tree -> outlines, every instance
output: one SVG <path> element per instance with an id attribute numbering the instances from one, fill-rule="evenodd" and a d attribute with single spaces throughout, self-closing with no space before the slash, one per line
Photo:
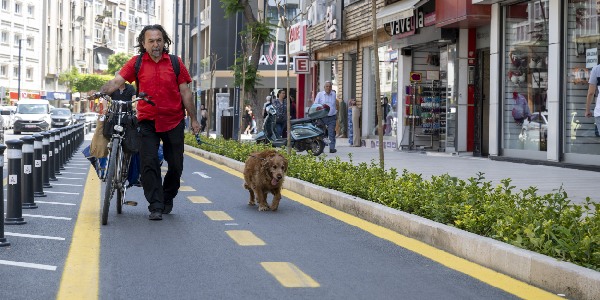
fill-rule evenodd
<path id="1" fill-rule="evenodd" d="M 113 78 L 113 75 L 85 74 L 82 74 L 76 82 L 73 87 L 74 90 L 78 92 L 88 92 L 94 90 L 99 90 L 101 86 Z"/>
<path id="2" fill-rule="evenodd" d="M 113 75 L 122 68 L 125 63 L 131 58 L 131 55 L 122 52 L 120 53 L 114 54 L 109 56 L 108 61 L 108 68 L 106 72 L 107 75 Z"/>
<path id="3" fill-rule="evenodd" d="M 378 50 L 379 52 L 378 39 L 377 21 L 376 18 L 376 1 L 372 1 L 371 11 L 372 23 L 373 46 L 374 56 L 375 93 L 376 110 L 378 122 L 377 123 L 377 128 L 379 144 L 379 155 L 380 165 L 381 169 L 384 169 L 384 162 L 383 139 L 383 120 L 386 116 L 383 116 L 383 108 L 380 102 L 380 90 L 379 57 Z"/>
<path id="4" fill-rule="evenodd" d="M 249 99 L 253 107 L 258 107 L 255 87 L 259 79 L 257 75 L 258 71 L 258 66 L 260 55 L 261 45 L 272 40 L 271 31 L 274 25 L 267 22 L 261 22 L 256 16 L 248 0 L 220 0 L 226 16 L 227 17 L 234 15 L 238 12 L 242 12 L 246 26 L 245 30 L 240 33 L 242 41 L 246 43 L 246 47 L 241 47 L 247 49 L 251 54 L 250 63 L 237 64 L 233 66 L 236 76 L 236 82 L 244 89 L 244 93 L 248 93 L 250 95 L 241 95 L 242 99 Z M 245 67 L 245 71 L 241 71 L 242 67 Z M 242 58 L 247 60 L 247 56 Z"/>
<path id="5" fill-rule="evenodd" d="M 77 92 L 73 90 L 73 88 L 79 78 L 80 73 L 76 67 L 72 67 L 69 71 L 66 71 L 59 74 L 59 78 L 58 79 L 59 83 L 64 85 L 67 87 L 67 91 L 72 92 Z"/>

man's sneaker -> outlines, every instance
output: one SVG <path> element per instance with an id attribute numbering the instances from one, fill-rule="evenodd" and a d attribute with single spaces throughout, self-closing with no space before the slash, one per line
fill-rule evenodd
<path id="1" fill-rule="evenodd" d="M 149 220 L 162 220 L 162 213 L 159 211 L 153 211 L 149 216 Z"/>
<path id="2" fill-rule="evenodd" d="M 330 149 L 330 151 L 328 152 L 332 153 L 336 153 L 337 151 L 337 149 Z"/>

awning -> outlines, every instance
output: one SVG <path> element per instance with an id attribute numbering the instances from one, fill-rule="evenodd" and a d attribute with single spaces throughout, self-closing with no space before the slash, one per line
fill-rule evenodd
<path id="1" fill-rule="evenodd" d="M 380 26 L 384 24 L 406 18 L 412 17 L 414 13 L 415 5 L 421 0 L 406 0 L 382 7 L 376 16 L 377 22 L 377 26 Z"/>

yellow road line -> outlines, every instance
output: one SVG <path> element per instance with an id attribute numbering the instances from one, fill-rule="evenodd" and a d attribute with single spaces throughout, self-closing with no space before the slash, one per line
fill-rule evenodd
<path id="1" fill-rule="evenodd" d="M 204 214 L 214 221 L 228 221 L 235 220 L 223 211 L 204 211 Z"/>
<path id="2" fill-rule="evenodd" d="M 187 198 L 193 203 L 206 204 L 208 204 L 213 203 L 205 197 L 201 196 L 188 196 Z"/>
<path id="3" fill-rule="evenodd" d="M 288 262 L 261 262 L 261 266 L 268 272 L 285 287 L 294 288 L 307 287 L 311 288 L 315 288 L 321 285 L 309 276 L 303 272 L 297 267 L 293 264 Z"/>
<path id="4" fill-rule="evenodd" d="M 190 191 L 196 191 L 195 189 L 190 186 L 180 186 L 179 191 L 187 192 Z"/>
<path id="5" fill-rule="evenodd" d="M 72 240 L 62 276 L 58 293 L 56 299 L 98 299 L 99 279 L 100 225 L 99 215 L 100 205 L 99 196 L 101 191 L 100 186 L 100 182 L 94 169 L 90 168 L 88 175 L 85 186 L 80 209 L 74 229 Z"/>
<path id="6" fill-rule="evenodd" d="M 246 230 L 229 230 L 225 232 L 239 245 L 242 246 L 263 246 L 267 244 L 250 231 Z"/>
<path id="7" fill-rule="evenodd" d="M 394 231 L 372 223 L 312 200 L 293 192 L 284 189 L 282 192 L 283 196 L 353 226 L 355 226 L 378 237 L 389 241 L 395 244 L 428 258 L 456 271 L 461 272 L 490 285 L 521 298 L 528 299 L 564 299 L 558 296 L 531 285 L 477 264 L 426 244 L 415 239 L 409 238 Z M 190 156 L 207 164 L 218 168 L 237 177 L 243 178 L 242 173 L 236 171 L 231 168 L 215 163 L 192 153 L 185 152 Z"/>

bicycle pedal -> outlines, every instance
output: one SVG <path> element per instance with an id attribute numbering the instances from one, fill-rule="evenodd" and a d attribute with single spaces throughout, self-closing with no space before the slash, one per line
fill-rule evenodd
<path id="1" fill-rule="evenodd" d="M 124 203 L 122 204 L 132 206 L 137 206 L 138 203 L 135 201 L 124 201 Z"/>

